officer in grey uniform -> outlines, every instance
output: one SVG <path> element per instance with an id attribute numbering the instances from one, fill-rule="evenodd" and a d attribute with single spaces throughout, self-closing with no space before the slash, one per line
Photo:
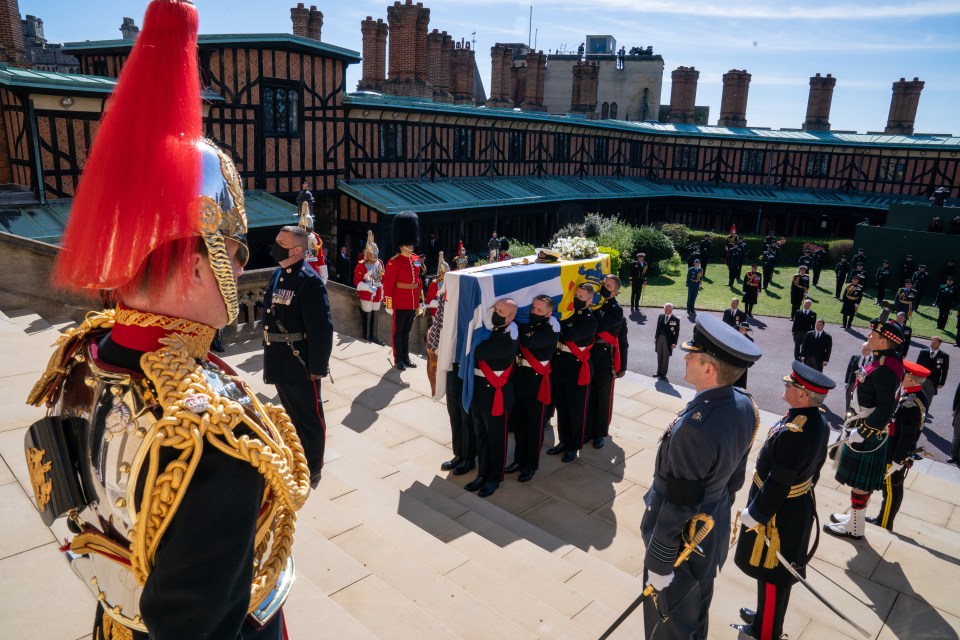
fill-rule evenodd
<path id="1" fill-rule="evenodd" d="M 744 483 L 747 456 L 759 426 L 758 410 L 750 395 L 732 386 L 743 372 L 761 357 L 762 352 L 755 344 L 718 318 L 700 313 L 697 319 L 692 340 L 680 346 L 686 353 L 686 378 L 698 392 L 665 431 L 658 449 L 652 486 L 645 497 L 646 510 L 641 525 L 641 534 L 647 549 L 644 562 L 644 580 L 657 591 L 657 598 L 644 599 L 645 636 L 648 640 L 708 638 L 708 612 L 713 593 L 713 580 L 726 558 L 730 531 L 730 508 L 736 493 Z M 714 518 L 714 528 L 701 542 L 702 555 L 691 554 L 689 560 L 675 568 L 674 563 L 684 543 L 682 536 L 687 521 L 700 512 Z"/>

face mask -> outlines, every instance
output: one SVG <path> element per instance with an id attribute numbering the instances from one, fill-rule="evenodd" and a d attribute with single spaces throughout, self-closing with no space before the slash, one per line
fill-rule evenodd
<path id="1" fill-rule="evenodd" d="M 575 310 L 582 310 L 587 307 L 587 302 L 575 297 L 573 301 L 573 305 Z"/>
<path id="2" fill-rule="evenodd" d="M 529 324 L 533 326 L 538 326 L 545 322 L 548 316 L 540 315 L 531 313 L 530 316 Z"/>
<path id="3" fill-rule="evenodd" d="M 282 247 L 282 246 L 275 242 L 271 248 L 271 252 L 272 256 L 278 263 L 288 259 L 290 249 Z"/>
<path id="4" fill-rule="evenodd" d="M 615 294 L 611 290 L 604 288 L 603 287 L 600 291 L 601 296 L 605 299 L 610 299 Z"/>
<path id="5" fill-rule="evenodd" d="M 506 318 L 495 311 L 493 311 L 491 319 L 492 325 L 496 328 L 503 327 L 506 323 Z"/>

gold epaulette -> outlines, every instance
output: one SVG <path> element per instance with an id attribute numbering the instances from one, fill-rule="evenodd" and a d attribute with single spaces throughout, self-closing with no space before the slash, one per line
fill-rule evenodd
<path id="1" fill-rule="evenodd" d="M 798 415 L 794 421 L 785 423 L 784 427 L 785 426 L 789 431 L 799 433 L 803 431 L 803 426 L 807 420 L 806 416 L 802 415 Z"/>

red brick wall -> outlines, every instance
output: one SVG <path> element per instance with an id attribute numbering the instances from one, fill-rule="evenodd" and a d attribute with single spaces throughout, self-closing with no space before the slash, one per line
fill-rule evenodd
<path id="1" fill-rule="evenodd" d="M 0 0 L 0 45 L 2 49 L 0 53 L 0 61 L 12 66 L 25 67 L 31 66 L 26 57 L 25 47 L 18 4 L 18 0 Z"/>
<path id="2" fill-rule="evenodd" d="M 810 79 L 810 89 L 807 108 L 806 117 L 802 127 L 805 130 L 811 130 L 830 131 L 829 117 L 831 107 L 833 91 L 837 80 L 829 74 L 824 78 L 818 73 Z"/>
<path id="3" fill-rule="evenodd" d="M 673 71 L 671 77 L 672 81 L 670 110 L 668 116 L 668 122 L 677 123 L 693 123 L 699 72 L 693 67 L 687 67 L 681 66 Z"/>
<path id="4" fill-rule="evenodd" d="M 752 76 L 745 70 L 739 70 L 733 69 L 723 75 L 723 88 L 718 126 L 747 127 L 746 112 L 749 85 Z"/>
<path id="5" fill-rule="evenodd" d="M 907 81 L 903 78 L 893 84 L 893 91 L 887 125 L 884 132 L 888 134 L 900 134 L 909 135 L 913 134 L 915 121 L 921 92 L 924 87 L 924 82 L 915 77 L 912 81 Z"/>

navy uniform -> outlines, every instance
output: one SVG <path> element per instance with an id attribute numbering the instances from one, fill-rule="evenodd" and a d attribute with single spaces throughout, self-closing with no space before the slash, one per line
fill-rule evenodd
<path id="1" fill-rule="evenodd" d="M 758 456 L 749 493 L 746 510 L 734 558 L 735 563 L 746 575 L 758 581 L 757 610 L 741 609 L 741 615 L 747 624 L 731 626 L 758 640 L 780 640 L 792 585 L 798 580 L 780 564 L 774 550 L 778 548 L 784 558 L 803 576 L 811 555 L 809 549 L 816 511 L 814 489 L 825 461 L 830 430 L 818 406 L 792 407 L 770 430 Z M 836 386 L 830 378 L 799 362 L 793 362 L 791 374 L 783 378 L 784 382 L 818 394 L 825 394 Z M 772 541 L 768 548 L 764 539 Z"/>
<path id="2" fill-rule="evenodd" d="M 732 287 L 735 280 L 739 280 L 741 276 L 742 267 L 745 256 L 744 246 L 740 243 L 736 243 L 728 250 L 727 255 L 728 279 L 728 286 Z"/>
<path id="3" fill-rule="evenodd" d="M 807 333 L 815 329 L 817 316 L 816 311 L 801 309 L 794 316 L 791 330 L 794 340 L 794 359 L 799 360 L 803 341 Z"/>
<path id="4" fill-rule="evenodd" d="M 759 427 L 759 412 L 749 394 L 728 384 L 699 391 L 667 428 L 658 446 L 653 482 L 644 499 L 647 506 L 641 524 L 641 534 L 646 547 L 644 562 L 644 583 L 649 582 L 649 574 L 673 575 L 672 582 L 658 594 L 657 604 L 649 597 L 644 602 L 645 635 L 649 639 L 708 638 L 708 612 L 713 593 L 713 581 L 727 556 L 730 531 L 730 506 L 744 481 L 748 454 Z M 684 351 L 704 353 L 736 367 L 745 368 L 760 359 L 761 351 L 757 346 L 716 317 L 700 313 L 693 334 L 693 340 L 680 346 Z M 699 544 L 703 555 L 691 554 L 689 560 L 674 568 L 674 564 L 683 544 L 682 533 L 688 520 L 701 512 L 713 518 L 715 527 Z M 670 617 L 662 623 L 659 613 Z"/>
<path id="5" fill-rule="evenodd" d="M 851 270 L 851 266 L 847 259 L 847 255 L 842 255 L 835 267 L 836 279 L 836 285 L 835 298 L 839 300 L 841 297 L 842 288 Z"/>
<path id="6" fill-rule="evenodd" d="M 646 281 L 646 276 L 649 266 L 645 261 L 645 253 L 640 253 L 631 267 L 630 273 L 631 291 L 631 310 L 639 310 L 642 296 L 642 291 Z"/>
<path id="7" fill-rule="evenodd" d="M 686 278 L 687 296 L 687 304 L 686 308 L 689 315 L 695 312 L 696 299 L 702 285 L 702 271 L 698 258 L 688 270 Z"/>
<path id="8" fill-rule="evenodd" d="M 810 254 L 810 249 L 804 249 L 802 254 L 798 261 L 798 266 L 802 266 L 807 267 L 808 271 L 810 270 L 813 264 L 813 258 Z"/>
<path id="9" fill-rule="evenodd" d="M 921 264 L 916 272 L 913 273 L 911 279 L 914 285 L 914 288 L 917 294 L 915 308 L 920 306 L 923 297 L 927 282 L 930 278 L 930 274 L 927 270 L 926 265 Z"/>
<path id="10" fill-rule="evenodd" d="M 333 342 L 333 329 L 327 291 L 318 274 L 302 260 L 285 268 L 277 266 L 264 293 L 263 323 L 264 335 L 264 382 L 276 385 L 280 401 L 289 414 L 303 445 L 314 485 L 319 481 L 323 464 L 326 428 L 321 396 L 320 378 L 328 374 Z"/>
<path id="11" fill-rule="evenodd" d="M 856 253 L 853 257 L 851 262 L 854 266 L 859 265 L 866 265 L 866 258 L 863 248 L 858 248 Z"/>
<path id="12" fill-rule="evenodd" d="M 877 270 L 875 279 L 877 292 L 876 303 L 877 305 L 881 305 L 884 301 L 885 296 L 889 280 L 892 274 L 892 271 L 889 266 L 889 261 L 885 260 L 879 269 Z"/>
<path id="13" fill-rule="evenodd" d="M 712 239 L 709 237 L 705 237 L 699 242 L 701 264 L 705 278 L 708 265 L 710 261 L 710 253 L 712 246 Z"/>
<path id="14" fill-rule="evenodd" d="M 921 384 L 914 387 L 905 387 L 889 427 L 889 438 L 887 443 L 886 470 L 882 488 L 882 500 L 879 513 L 876 518 L 867 518 L 867 521 L 892 531 L 895 518 L 902 503 L 906 473 L 913 465 L 912 455 L 915 451 L 926 417 L 928 407 L 927 398 Z M 904 361 L 903 365 L 906 372 L 920 378 L 925 378 L 930 374 L 930 370 L 916 363 Z"/>
<path id="15" fill-rule="evenodd" d="M 475 348 L 476 367 L 470 413 L 476 433 L 479 465 L 476 478 L 464 487 L 469 491 L 478 491 L 478 495 L 485 497 L 493 494 L 503 479 L 507 438 L 507 417 L 514 404 L 515 392 L 512 377 L 516 359 L 518 330 L 517 325 L 513 322 L 499 326 L 495 325 L 490 335 Z M 494 321 L 500 316 L 494 310 Z"/>
<path id="16" fill-rule="evenodd" d="M 798 271 L 793 277 L 791 281 L 790 297 L 791 303 L 791 320 L 795 315 L 806 297 L 810 284 L 810 279 L 806 272 L 806 267 L 801 266 Z"/>
<path id="17" fill-rule="evenodd" d="M 772 281 L 777 259 L 777 252 L 769 247 L 762 253 L 763 289 L 766 291 Z"/>
<path id="18" fill-rule="evenodd" d="M 623 368 L 619 339 L 620 332 L 624 319 L 623 310 L 614 296 L 605 299 L 602 305 L 593 312 L 597 320 L 597 338 L 591 352 L 592 377 L 590 387 L 590 397 L 585 437 L 585 441 L 592 440 L 595 448 L 603 447 L 605 437 L 609 437 L 609 427 L 612 417 L 615 375 Z M 609 290 L 602 287 L 600 291 L 602 295 Z"/>
<path id="19" fill-rule="evenodd" d="M 752 318 L 753 316 L 752 311 L 754 306 L 758 301 L 759 293 L 762 288 L 763 280 L 763 276 L 756 269 L 757 265 L 753 265 L 750 271 L 745 275 L 743 285 L 743 302 L 746 314 Z"/>
<path id="20" fill-rule="evenodd" d="M 511 428 L 514 433 L 515 445 L 513 463 L 507 467 L 507 472 L 520 471 L 520 482 L 528 482 L 539 468 L 540 453 L 543 440 L 543 431 L 548 419 L 548 409 L 552 402 L 551 383 L 551 359 L 556 351 L 561 326 L 553 315 L 545 318 L 537 318 L 532 315 L 529 324 L 519 326 L 519 350 L 514 382 L 517 398 L 514 409 L 509 418 Z"/>
<path id="21" fill-rule="evenodd" d="M 907 255 L 905 260 L 902 264 L 900 270 L 900 276 L 899 281 L 902 282 L 911 278 L 913 273 L 916 271 L 916 263 L 914 260 L 912 255 Z"/>
<path id="22" fill-rule="evenodd" d="M 919 297 L 916 289 L 912 288 L 912 281 L 907 280 L 904 287 L 900 288 L 897 293 L 895 299 L 895 309 L 896 313 L 905 312 L 908 320 L 912 315 L 913 311 L 919 303 Z"/>
<path id="23" fill-rule="evenodd" d="M 816 286 L 818 285 L 824 259 L 826 258 L 828 254 L 826 250 L 821 247 L 816 250 L 812 255 L 813 261 L 811 267 L 813 271 L 813 285 Z"/>
<path id="24" fill-rule="evenodd" d="M 881 488 L 885 469 L 888 426 L 896 408 L 904 372 L 903 363 L 896 348 L 872 352 L 873 360 L 858 373 L 850 409 L 853 415 L 845 423 L 843 433 L 850 433 L 851 441 L 840 446 L 839 461 L 835 478 L 838 482 L 851 488 L 851 515 L 831 514 L 832 524 L 824 524 L 824 531 L 835 536 L 861 539 L 865 531 L 864 512 L 871 492 Z M 877 319 L 871 322 L 871 329 L 897 345 L 904 339 L 898 325 Z"/>
<path id="25" fill-rule="evenodd" d="M 947 276 L 946 283 L 940 286 L 937 293 L 934 304 L 939 309 L 937 324 L 938 330 L 944 330 L 950 312 L 957 303 L 958 299 L 958 290 L 955 284 L 953 276 Z"/>
<path id="26" fill-rule="evenodd" d="M 574 460 L 582 446 L 585 433 L 587 405 L 592 374 L 590 356 L 597 332 L 597 320 L 589 308 L 585 306 L 574 311 L 569 318 L 560 322 L 561 328 L 558 348 L 551 362 L 551 393 L 557 416 L 557 443 L 547 451 L 549 455 L 556 455 L 562 453 L 565 463 Z M 574 297 L 575 304 L 580 302 Z"/>
<path id="27" fill-rule="evenodd" d="M 846 287 L 844 291 L 843 300 L 841 311 L 842 317 L 842 327 L 852 329 L 852 322 L 856 314 L 863 297 L 863 291 L 860 278 L 854 275 L 854 279 Z"/>
<path id="28" fill-rule="evenodd" d="M 477 456 L 477 446 L 476 433 L 471 416 L 469 411 L 465 410 L 462 400 L 463 390 L 463 381 L 459 375 L 459 363 L 454 362 L 451 369 L 446 373 L 446 391 L 448 416 L 450 421 L 452 438 L 451 445 L 454 456 L 452 460 L 445 462 L 441 465 L 441 470 L 451 470 L 454 475 L 464 475 L 475 468 Z"/>

